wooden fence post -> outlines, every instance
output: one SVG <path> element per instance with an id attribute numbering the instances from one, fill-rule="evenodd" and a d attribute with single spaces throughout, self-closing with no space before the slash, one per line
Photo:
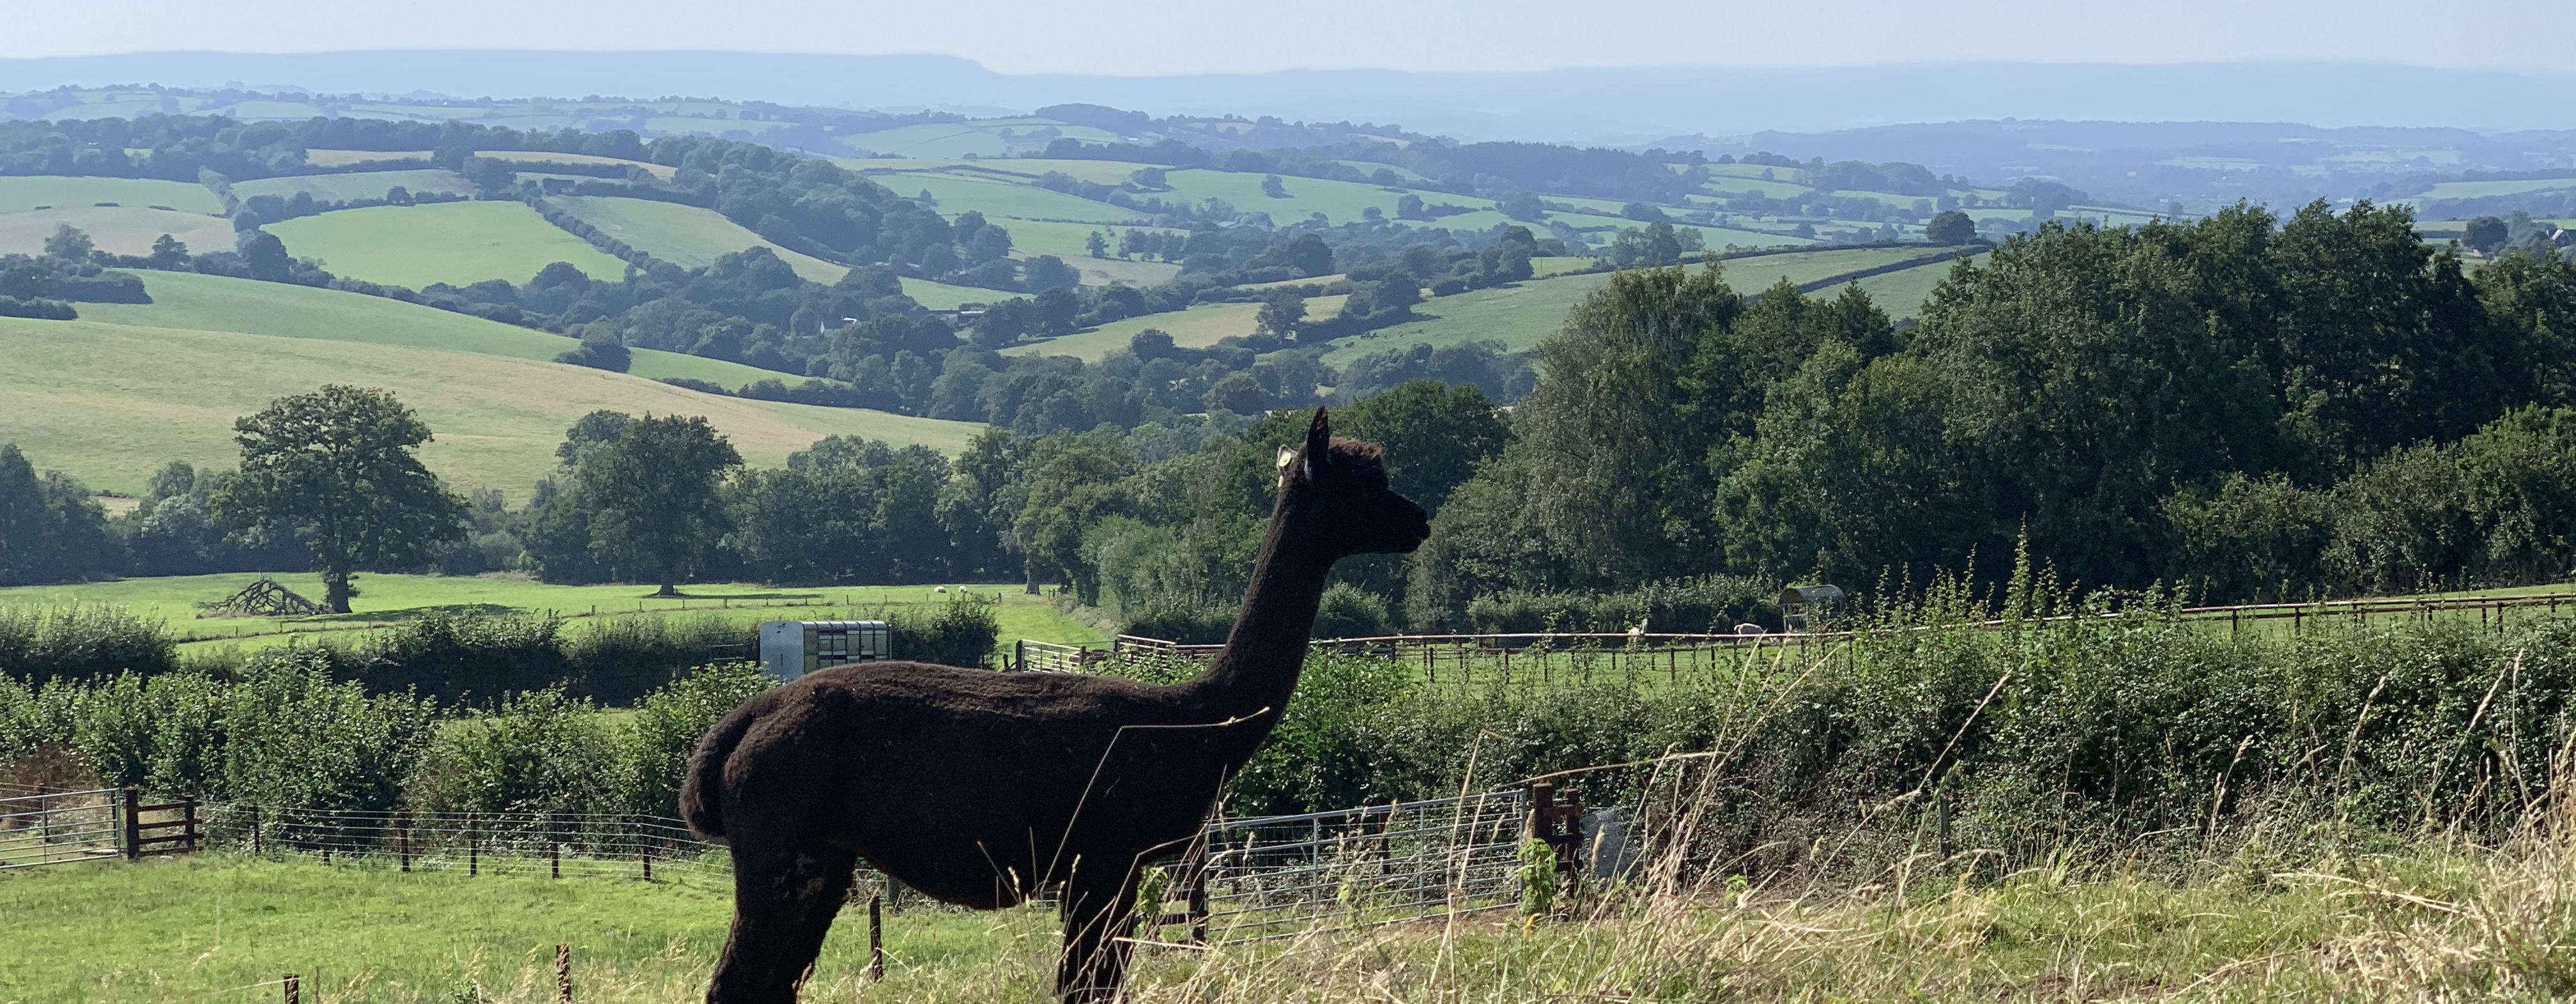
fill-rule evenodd
<path id="1" fill-rule="evenodd" d="M 300 1004 L 300 979 L 298 974 L 289 973 L 283 976 L 283 998 L 284 1004 Z"/>
<path id="2" fill-rule="evenodd" d="M 187 852 L 193 853 L 200 850 L 202 842 L 199 826 L 198 811 L 199 801 L 194 795 L 182 797 L 181 802 L 183 817 L 182 835 L 185 837 L 184 846 Z"/>
<path id="3" fill-rule="evenodd" d="M 397 843 L 399 867 L 400 871 L 406 873 L 411 872 L 410 820 L 407 813 L 397 818 Z"/>
<path id="4" fill-rule="evenodd" d="M 574 996 L 571 968 L 571 951 L 569 945 L 559 943 L 556 947 L 555 962 L 558 1004 L 572 1004 Z"/>
<path id="5" fill-rule="evenodd" d="M 249 806 L 251 846 L 254 856 L 260 855 L 263 851 L 260 812 L 259 808 L 255 803 Z"/>
<path id="6" fill-rule="evenodd" d="M 869 940 L 870 958 L 868 976 L 871 982 L 882 981 L 884 973 L 882 939 L 881 894 L 871 894 L 868 906 Z"/>
<path id="7" fill-rule="evenodd" d="M 139 794 L 137 788 L 127 787 L 119 790 L 119 799 L 121 803 L 124 852 L 128 861 L 137 861 L 141 857 Z"/>

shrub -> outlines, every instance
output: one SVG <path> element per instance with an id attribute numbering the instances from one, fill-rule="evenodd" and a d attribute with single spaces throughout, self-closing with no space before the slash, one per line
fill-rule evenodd
<path id="1" fill-rule="evenodd" d="M 998 639 L 1000 627 L 992 605 L 974 594 L 962 590 L 952 593 L 948 602 L 925 614 L 914 612 L 914 608 L 899 608 L 889 617 L 890 641 L 895 658 L 969 667 L 986 665 Z"/>
<path id="2" fill-rule="evenodd" d="M 125 671 L 147 674 L 165 673 L 178 665 L 177 644 L 162 621 L 139 616 L 122 607 L 76 605 L 50 608 L 0 608 L 0 672 L 37 684 L 52 679 L 102 677 Z"/>
<path id="3" fill-rule="evenodd" d="M 1387 602 L 1381 597 L 1348 582 L 1337 582 L 1330 585 L 1323 594 L 1313 630 L 1313 638 L 1346 638 L 1369 637 L 1387 634 L 1391 621 Z"/>
<path id="4" fill-rule="evenodd" d="M 1237 604 L 1222 604 L 1193 597 L 1174 595 L 1156 595 L 1131 607 L 1126 613 L 1126 631 L 1131 634 L 1189 644 L 1212 644 L 1225 642 L 1239 611 Z"/>
<path id="5" fill-rule="evenodd" d="M 667 685 L 644 698 L 628 730 L 620 736 L 616 788 L 622 811 L 673 818 L 678 816 L 677 798 L 688 759 L 704 733 L 739 704 L 775 684 L 757 663 L 737 662 L 703 666 L 682 673 Z"/>
<path id="6" fill-rule="evenodd" d="M 353 654 L 352 676 L 373 692 L 409 690 L 449 703 L 494 702 L 516 692 L 536 690 L 563 683 L 574 675 L 561 643 L 561 619 L 545 615 L 495 615 L 430 611 L 361 644 Z"/>
<path id="7" fill-rule="evenodd" d="M 756 652 L 756 627 L 729 623 L 715 616 L 683 617 L 659 616 L 606 618 L 591 621 L 588 629 L 572 633 L 563 643 L 567 685 L 572 693 L 609 705 L 629 705 L 689 669 L 720 658 Z"/>
<path id="8" fill-rule="evenodd" d="M 590 813 L 613 808 L 611 785 L 615 746 L 594 705 L 555 688 L 524 692 L 441 730 L 409 787 L 409 804 L 418 811 L 493 813 Z"/>

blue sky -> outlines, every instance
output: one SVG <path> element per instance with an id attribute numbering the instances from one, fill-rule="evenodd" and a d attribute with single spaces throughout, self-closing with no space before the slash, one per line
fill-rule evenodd
<path id="1" fill-rule="evenodd" d="M 835 0 L 447 0 L 428 5 L 367 0 L 18 0 L 0 18 L 0 59 L 189 50 L 248 52 L 479 48 L 945 54 L 967 57 L 1004 73 L 1066 72 L 1141 75 L 1317 68 L 1378 68 L 1436 71 L 1671 65 L 1786 66 L 1859 65 L 1936 61 L 2154 63 L 2297 59 L 2391 62 L 2440 67 L 2576 73 L 2576 0 L 2130 0 L 1914 0 L 1493 0 L 1442 4 L 1411 0 L 1115 0 L 946 0 L 906 3 Z"/>

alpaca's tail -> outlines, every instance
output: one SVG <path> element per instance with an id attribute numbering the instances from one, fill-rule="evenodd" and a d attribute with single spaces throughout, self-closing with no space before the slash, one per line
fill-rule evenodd
<path id="1" fill-rule="evenodd" d="M 758 717 L 756 700 L 736 709 L 707 732 L 692 755 L 683 779 L 679 800 L 680 814 L 692 831 L 707 839 L 722 842 L 726 834 L 720 806 L 722 798 L 722 777 L 725 765 L 733 751 Z"/>

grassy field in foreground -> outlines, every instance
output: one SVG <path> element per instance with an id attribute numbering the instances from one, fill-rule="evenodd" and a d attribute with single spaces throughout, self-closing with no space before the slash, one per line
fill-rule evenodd
<path id="1" fill-rule="evenodd" d="M 633 247 L 688 269 L 708 265 L 721 255 L 759 246 L 768 248 L 806 280 L 828 285 L 837 282 L 849 271 L 845 267 L 776 245 L 711 209 L 645 199 L 598 196 L 560 196 L 548 201 Z"/>
<path id="2" fill-rule="evenodd" d="M 79 206 L 0 213 L 0 253 L 41 253 L 46 239 L 60 226 L 68 224 L 89 234 L 97 248 L 119 254 L 148 254 L 157 238 L 166 233 L 187 244 L 192 251 L 232 250 L 235 235 L 229 219 L 200 213 L 155 209 L 138 206 L 99 207 Z"/>
<path id="3" fill-rule="evenodd" d="M 342 210 L 267 225 L 295 256 L 320 258 L 334 274 L 416 288 L 440 282 L 461 286 L 493 278 L 524 284 L 549 263 L 566 261 L 596 280 L 613 281 L 624 275 L 626 264 L 599 251 L 585 241 L 549 224 L 526 206 L 517 202 L 476 201 Z"/>
<path id="4" fill-rule="evenodd" d="M 729 435 L 751 464 L 773 465 L 825 435 L 849 434 L 951 450 L 961 447 L 977 426 L 870 411 L 768 402 L 700 394 L 635 376 L 500 356 L 276 336 L 0 318 L 0 358 L 43 362 L 0 367 L 0 435 L 19 444 L 39 468 L 61 468 L 97 488 L 137 492 L 151 473 L 171 458 L 226 468 L 238 462 L 230 424 L 278 397 L 334 382 L 385 388 L 413 407 L 438 435 L 423 451 L 429 466 L 460 488 L 492 487 L 523 499 L 535 479 L 553 471 L 563 432 L 579 416 L 595 409 L 705 416 Z"/>
<path id="5" fill-rule="evenodd" d="M 277 1000 L 282 973 L 298 973 L 304 1001 L 319 1004 L 366 1002 L 448 1004 L 478 987 L 482 1002 L 554 1000 L 553 946 L 572 946 L 577 1001 L 680 1001 L 700 996 L 726 933 L 732 903 L 729 886 L 702 878 L 657 881 L 406 873 L 382 865 L 328 865 L 209 855 L 131 865 L 93 863 L 0 874 L 0 910 L 12 944 L 0 957 L 0 1001 L 180 1002 Z M 990 979 L 998 997 L 1037 1000 L 1053 975 L 1044 950 L 1055 939 L 1051 915 L 1033 909 L 984 914 L 925 909 L 896 912 L 885 920 L 890 976 L 938 975 L 939 980 Z M 835 924 L 806 1000 L 850 1000 L 857 993 L 868 951 L 864 903 Z M 1021 961 L 1014 973 L 992 973 L 997 956 Z"/>
<path id="6" fill-rule="evenodd" d="M 117 606 L 167 623 L 178 638 L 228 645 L 234 638 L 271 643 L 294 634 L 363 631 L 398 623 L 428 610 L 537 613 L 551 612 L 569 617 L 704 615 L 745 623 L 778 619 L 815 620 L 861 618 L 884 606 L 945 603 L 948 597 L 927 586 L 775 587 L 743 583 L 688 584 L 679 599 L 653 598 L 654 586 L 627 584 L 585 586 L 553 585 L 515 577 L 461 577 L 362 573 L 350 614 L 300 618 L 198 618 L 195 603 L 220 600 L 260 577 L 253 572 L 124 579 L 104 582 L 0 588 L 0 607 Z M 1047 598 L 1028 595 L 1016 584 L 971 586 L 976 594 L 1000 597 L 1001 643 L 1023 638 L 1064 643 L 1102 643 L 1108 635 L 1062 615 Z M 311 599 L 323 595 L 318 574 L 281 572 L 273 578 Z"/>
<path id="7" fill-rule="evenodd" d="M 180 211 L 207 214 L 222 213 L 223 207 L 212 191 L 198 184 L 169 180 L 58 176 L 0 176 L 0 213 L 30 210 L 42 205 L 57 208 L 89 207 L 101 202 L 114 202 L 121 206 L 144 207 L 157 205 Z"/>
<path id="8" fill-rule="evenodd" d="M 1140 1004 L 1305 1001 L 1636 1001 L 2553 1000 L 2576 985 L 2576 892 L 2563 846 L 2507 853 L 2423 851 L 2301 868 L 2217 862 L 2187 880 L 2161 881 L 2107 867 L 2042 866 L 2004 876 L 1912 875 L 1841 893 L 1768 889 L 1614 898 L 1573 917 L 1528 921 L 1503 911 L 1198 951 L 1142 946 L 1127 998 Z M 134 1002 L 273 1000 L 281 973 L 299 972 L 308 1002 L 532 1004 L 553 999 L 552 946 L 571 945 L 576 1000 L 609 1004 L 697 1000 L 723 936 L 730 897 L 714 882 L 497 877 L 207 855 L 202 858 L 71 865 L 0 875 L 0 917 L 10 918 L 12 952 L 0 955 L 0 1000 Z M 1056 944 L 1053 916 L 1032 908 L 977 914 L 929 907 L 886 916 L 887 980 L 865 985 L 865 908 L 842 909 L 804 999 L 1027 1003 L 1046 999 Z"/>
<path id="9" fill-rule="evenodd" d="M 469 352 L 548 362 L 575 344 L 566 337 L 425 306 L 354 293 L 201 274 L 140 270 L 152 304 L 81 304 L 81 319 L 136 326 L 283 336 Z M 733 362 L 649 349 L 634 349 L 629 373 L 646 378 L 689 377 L 733 387 L 782 374 Z"/>

